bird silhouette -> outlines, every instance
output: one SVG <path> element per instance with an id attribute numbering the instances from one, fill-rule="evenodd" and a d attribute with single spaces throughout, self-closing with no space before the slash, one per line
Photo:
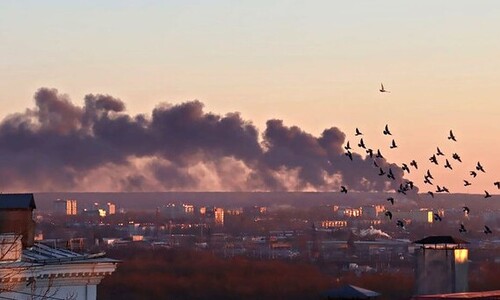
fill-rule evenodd
<path id="1" fill-rule="evenodd" d="M 392 134 L 389 129 L 387 124 L 386 123 L 383 133 L 385 135 L 392 135 Z"/>
<path id="2" fill-rule="evenodd" d="M 349 150 L 345 153 L 346 157 L 347 155 L 352 162 L 353 158 L 352 154 Z"/>
<path id="3" fill-rule="evenodd" d="M 405 228 L 405 224 L 404 221 L 401 220 L 397 220 L 396 226 L 397 224 L 397 226 L 402 228 L 403 229 Z"/>
<path id="4" fill-rule="evenodd" d="M 466 180 L 462 180 L 464 181 L 464 186 L 469 186 L 472 184 Z"/>
<path id="5" fill-rule="evenodd" d="M 447 187 L 443 186 L 442 189 L 443 192 L 450 193 Z"/>
<path id="6" fill-rule="evenodd" d="M 440 217 L 439 214 L 435 213 L 434 213 L 434 220 L 438 221 L 442 221 L 441 215 Z"/>
<path id="7" fill-rule="evenodd" d="M 380 169 L 379 167 L 379 174 L 377 175 L 382 176 L 386 174 L 381 167 Z"/>
<path id="8" fill-rule="evenodd" d="M 444 156 L 444 153 L 441 151 L 439 147 L 437 147 L 437 150 L 436 155 L 440 156 Z"/>
<path id="9" fill-rule="evenodd" d="M 364 143 L 363 138 L 361 138 L 359 143 L 358 144 L 359 147 L 366 149 L 366 147 Z"/>
<path id="10" fill-rule="evenodd" d="M 410 173 L 410 170 L 407 164 L 403 163 L 402 164 L 401 170 L 402 168 L 402 170 L 408 172 L 406 173 Z"/>
<path id="11" fill-rule="evenodd" d="M 405 183 L 405 185 L 406 187 L 412 189 L 414 188 L 414 182 L 409 180 Z"/>
<path id="12" fill-rule="evenodd" d="M 387 211 L 383 214 L 386 216 L 391 220 L 392 220 L 392 216 L 393 216 L 391 212 L 389 211 Z"/>
<path id="13" fill-rule="evenodd" d="M 347 192 L 348 192 L 346 187 L 345 186 L 341 186 L 341 188 L 340 192 L 343 193 L 347 194 Z"/>
<path id="14" fill-rule="evenodd" d="M 394 198 L 392 197 L 390 197 L 385 200 L 389 201 L 393 206 L 394 204 Z"/>
<path id="15" fill-rule="evenodd" d="M 436 193 L 439 193 L 444 192 L 442 188 L 438 185 L 437 186 Z"/>
<path id="16" fill-rule="evenodd" d="M 445 161 L 445 165 L 444 166 L 445 168 L 449 168 L 451 171 L 453 169 L 451 165 L 448 160 L 447 158 Z"/>
<path id="17" fill-rule="evenodd" d="M 456 142 L 456 138 L 453 133 L 452 130 L 450 130 L 448 139 L 451 140 L 452 140 Z"/>
<path id="18" fill-rule="evenodd" d="M 373 150 L 372 149 L 368 149 L 367 148 L 366 153 L 369 154 L 370 158 L 373 158 Z"/>
<path id="19" fill-rule="evenodd" d="M 394 139 L 392 139 L 392 144 L 391 142 L 390 149 L 398 148 L 397 147 L 397 146 Z"/>
<path id="20" fill-rule="evenodd" d="M 476 170 L 485 173 L 485 171 L 483 167 L 480 163 L 479 161 L 476 166 Z"/>
<path id="21" fill-rule="evenodd" d="M 464 224 L 460 224 L 459 232 L 462 233 L 468 232 L 467 231 L 465 227 Z"/>
<path id="22" fill-rule="evenodd" d="M 379 90 L 380 92 L 385 93 L 390 93 L 390 91 L 386 90 L 383 85 L 383 83 L 381 83 L 381 88 Z"/>
<path id="23" fill-rule="evenodd" d="M 350 143 L 348 140 L 345 147 L 344 145 L 344 149 L 348 151 L 351 150 Z"/>
<path id="24" fill-rule="evenodd" d="M 484 190 L 485 194 L 484 198 L 488 198 L 492 197 L 489 193 L 489 192 L 485 190 L 485 192 Z"/>
<path id="25" fill-rule="evenodd" d="M 416 161 L 414 160 L 413 159 L 410 163 L 410 165 L 414 167 L 416 169 L 418 169 L 418 166 Z"/>
<path id="26" fill-rule="evenodd" d="M 388 178 L 395 180 L 395 177 L 393 173 L 391 168 L 390 167 L 387 175 Z"/>
<path id="27" fill-rule="evenodd" d="M 379 168 L 379 166 L 375 160 L 373 162 L 375 167 L 378 168 Z"/>
<path id="28" fill-rule="evenodd" d="M 404 184 L 400 184 L 399 189 L 397 191 L 398 193 L 402 193 L 402 194 L 406 195 L 406 191 L 409 190 L 404 186 L 402 185 Z"/>
<path id="29" fill-rule="evenodd" d="M 357 127 L 355 131 L 355 136 L 363 135 L 359 130 Z"/>
<path id="30" fill-rule="evenodd" d="M 431 191 L 426 192 L 433 198 L 434 198 L 434 193 Z"/>
<path id="31" fill-rule="evenodd" d="M 470 212 L 470 209 L 466 206 L 461 207 L 463 208 L 463 212 L 466 213 L 464 214 L 468 216 Z"/>
<path id="32" fill-rule="evenodd" d="M 434 178 L 430 172 L 429 168 L 427 171 L 426 177 L 431 178 L 429 179 L 434 179 Z"/>
<path id="33" fill-rule="evenodd" d="M 475 178 L 477 175 L 478 174 L 474 171 L 470 171 L 470 175 Z"/>
<path id="34" fill-rule="evenodd" d="M 429 158 L 430 161 L 435 164 L 438 165 L 437 159 L 435 154 L 433 154 L 433 156 Z"/>
<path id="35" fill-rule="evenodd" d="M 381 153 L 379 149 L 377 149 L 376 159 L 377 158 L 384 158 Z"/>
<path id="36" fill-rule="evenodd" d="M 498 181 L 493 183 L 495 184 L 493 185 L 497 186 L 498 189 L 500 189 L 500 181 Z"/>
<path id="37" fill-rule="evenodd" d="M 452 158 L 460 162 L 462 162 L 461 158 L 460 157 L 457 153 L 453 153 Z"/>
<path id="38" fill-rule="evenodd" d="M 485 225 L 484 228 L 485 228 L 484 233 L 487 234 L 492 234 L 492 232 L 490 228 L 489 227 Z"/>
<path id="39" fill-rule="evenodd" d="M 433 185 L 433 183 L 431 182 L 429 177 L 425 176 L 424 177 L 424 183 L 426 184 Z"/>

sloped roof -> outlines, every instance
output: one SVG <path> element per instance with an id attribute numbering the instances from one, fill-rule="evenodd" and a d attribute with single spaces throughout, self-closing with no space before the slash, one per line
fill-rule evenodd
<path id="1" fill-rule="evenodd" d="M 366 289 L 351 285 L 345 285 L 345 286 L 335 289 L 330 290 L 324 293 L 323 292 L 323 296 L 331 299 L 367 299 L 377 297 L 381 294 L 367 289 Z"/>
<path id="2" fill-rule="evenodd" d="M 32 209 L 36 209 L 36 205 L 34 199 L 34 195 L 31 193 L 26 193 L 24 194 L 0 194 L 0 209 L 26 209 L 30 208 Z"/>
<path id="3" fill-rule="evenodd" d="M 430 236 L 423 239 L 413 242 L 416 244 L 468 244 L 470 243 L 466 241 L 455 237 L 449 236 Z"/>

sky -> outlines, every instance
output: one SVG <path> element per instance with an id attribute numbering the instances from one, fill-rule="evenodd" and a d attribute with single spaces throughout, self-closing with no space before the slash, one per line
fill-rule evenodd
<path id="1" fill-rule="evenodd" d="M 37 110 L 35 95 L 40 88 L 58 89 L 58 96 L 83 109 L 86 94 L 109 95 L 124 102 L 125 110 L 118 110 L 132 117 L 140 113 L 150 118 L 153 110 L 166 103 L 174 106 L 196 100 L 203 104 L 204 112 L 222 116 L 239 111 L 241 119 L 252 124 L 259 132 L 258 140 L 269 143 L 264 136 L 268 120 L 279 119 L 288 130 L 293 126 L 318 139 L 326 128 L 337 127 L 354 146 L 358 141 L 353 132 L 357 126 L 364 134 L 365 142 L 374 148 L 380 148 L 389 162 L 400 165 L 413 159 L 421 163 L 421 170 L 406 177 L 419 184 L 423 193 L 432 187 L 422 186 L 422 170 L 430 169 L 440 182 L 455 192 L 498 193 L 492 182 L 500 180 L 499 136 L 500 126 L 500 56 L 500 2 L 493 1 L 420 1 L 411 3 L 398 1 L 59 1 L 8 1 L 0 1 L 0 118 L 22 113 L 28 119 L 27 109 Z M 90 178 L 99 170 L 82 170 L 70 164 L 71 172 L 84 174 L 66 185 L 40 180 L 34 184 L 38 190 L 76 189 L 127 190 L 124 186 Z M 461 155 L 463 163 L 453 162 L 453 171 L 429 164 L 428 160 L 438 145 L 449 157 L 453 151 Z M 136 172 L 145 172 L 140 164 L 158 153 L 152 150 L 146 154 L 131 151 L 125 154 L 126 163 L 111 161 L 112 167 L 125 168 L 133 157 Z M 208 179 L 193 189 L 249 189 L 248 185 L 223 185 L 220 177 L 216 183 Z M 468 173 L 479 160 L 487 172 L 472 180 Z M 381 134 L 385 124 L 389 124 L 399 148 L 389 149 L 391 138 Z M 0 184 L 5 189 L 27 189 L 27 178 L 22 185 L 11 181 Z M 275 172 L 287 167 L 293 173 L 293 165 L 281 162 L 265 165 Z M 138 189 L 178 189 L 180 186 L 166 186 L 156 183 Z M 288 189 L 313 190 L 318 186 L 307 182 Z M 455 144 L 446 139 L 451 128 L 459 140 Z M 381 81 L 391 93 L 378 92 Z M 12 152 L 0 152 L 0 159 L 7 160 Z M 464 187 L 462 179 L 473 181 L 472 187 Z M 171 165 L 171 157 L 162 157 Z M 225 158 L 234 156 L 223 151 Z M 188 173 L 200 171 L 192 167 Z M 358 147 L 355 152 L 365 154 Z M 190 189 L 187 184 L 180 189 Z"/>

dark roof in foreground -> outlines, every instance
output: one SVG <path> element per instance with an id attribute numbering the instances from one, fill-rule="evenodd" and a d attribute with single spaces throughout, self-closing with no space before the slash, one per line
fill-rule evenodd
<path id="1" fill-rule="evenodd" d="M 423 299 L 421 300 L 438 299 L 500 299 L 500 290 L 493 290 L 495 291 L 472 292 L 453 293 L 449 294 L 422 295 L 412 297 L 412 300 L 416 300 Z"/>
<path id="2" fill-rule="evenodd" d="M 345 286 L 335 289 L 330 290 L 323 293 L 322 295 L 327 298 L 340 299 L 367 299 L 376 297 L 380 296 L 380 293 L 365 289 L 356 286 L 350 285 L 345 285 Z"/>
<path id="3" fill-rule="evenodd" d="M 36 205 L 34 200 L 34 196 L 32 193 L 18 194 L 4 194 L 0 193 L 0 209 L 26 209 L 30 208 L 32 209 L 36 209 Z"/>
<path id="4" fill-rule="evenodd" d="M 455 237 L 449 236 L 430 236 L 423 239 L 414 242 L 412 243 L 419 244 L 468 244 L 470 243 L 466 241 Z"/>

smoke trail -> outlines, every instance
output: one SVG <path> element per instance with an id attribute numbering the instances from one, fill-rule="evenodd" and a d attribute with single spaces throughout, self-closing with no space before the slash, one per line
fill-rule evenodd
<path id="1" fill-rule="evenodd" d="M 345 134 L 335 127 L 324 130 L 320 137 L 315 137 L 296 126 L 286 127 L 281 120 L 269 120 L 262 135 L 250 121 L 244 120 L 238 112 L 221 115 L 205 112 L 202 102 L 192 101 L 174 105 L 159 105 L 148 115 L 130 115 L 126 113 L 125 105 L 121 100 L 108 95 L 86 95 L 83 107 L 72 104 L 67 95 L 61 94 L 55 89 L 42 88 L 35 93 L 35 108 L 7 116 L 0 124 L 0 187 L 9 190 L 67 191 L 72 190 L 84 191 L 97 190 L 107 191 L 184 190 L 268 191 L 305 190 L 330 191 L 342 184 L 359 191 L 384 191 L 396 189 L 403 180 L 403 173 L 398 167 L 383 160 L 378 162 L 385 168 L 391 167 L 396 177 L 394 181 L 378 176 L 371 160 L 354 153 L 353 161 L 346 159 L 342 147 L 345 141 Z"/>

